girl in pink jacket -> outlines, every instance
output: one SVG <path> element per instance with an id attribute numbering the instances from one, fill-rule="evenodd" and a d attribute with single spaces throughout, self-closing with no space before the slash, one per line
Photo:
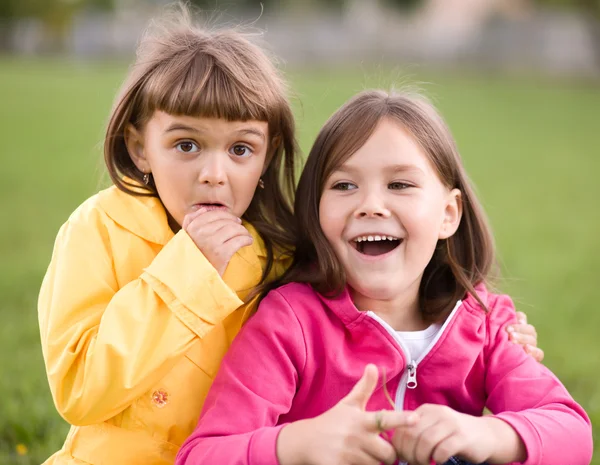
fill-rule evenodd
<path id="1" fill-rule="evenodd" d="M 509 340 L 505 328 L 515 320 L 514 305 L 508 296 L 492 294 L 485 288 L 494 262 L 493 238 L 482 209 L 469 182 L 451 134 L 436 110 L 419 96 L 371 91 L 357 95 L 330 118 L 320 133 L 309 156 L 297 190 L 296 211 L 299 235 L 294 264 L 280 282 L 283 286 L 269 293 L 229 350 L 209 394 L 197 428 L 181 449 L 176 464 L 367 464 L 404 462 L 416 465 L 435 463 L 522 463 L 528 465 L 588 465 L 593 452 L 590 419 L 553 374 Z M 485 406 L 493 413 L 482 415 Z"/>

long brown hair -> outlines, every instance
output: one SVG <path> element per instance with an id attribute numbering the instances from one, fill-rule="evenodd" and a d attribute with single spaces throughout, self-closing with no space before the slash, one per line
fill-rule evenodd
<path id="1" fill-rule="evenodd" d="M 270 139 L 267 158 L 268 166 L 263 176 L 264 188 L 256 190 L 254 197 L 243 218 L 251 223 L 262 237 L 267 250 L 267 266 L 263 274 L 263 282 L 271 269 L 275 253 L 290 251 L 293 243 L 293 203 L 298 152 L 293 114 L 287 96 L 287 87 L 273 63 L 261 48 L 251 42 L 245 33 L 234 28 L 206 30 L 194 24 L 189 9 L 179 4 L 173 15 L 153 24 L 143 36 L 137 51 L 137 58 L 114 104 L 105 137 L 104 157 L 111 179 L 118 188 L 132 195 L 159 196 L 152 181 L 143 189 L 143 173 L 138 170 L 128 153 L 125 141 L 125 131 L 128 123 L 140 130 L 157 110 L 176 115 L 222 118 L 231 121 L 259 120 L 268 122 Z"/>
<path id="2" fill-rule="evenodd" d="M 495 261 L 493 237 L 483 210 L 478 201 L 464 168 L 454 140 L 447 126 L 437 111 L 425 98 L 413 93 L 392 93 L 376 90 L 361 92 L 339 109 L 325 124 L 319 134 L 309 155 L 297 189 L 295 207 L 297 232 L 298 236 L 293 265 L 277 284 L 292 282 L 310 283 L 319 293 L 333 295 L 339 294 L 346 285 L 346 274 L 319 225 L 319 205 L 324 186 L 329 176 L 359 149 L 366 142 L 380 122 L 386 118 L 397 122 L 409 132 L 428 157 L 444 185 L 450 189 L 459 189 L 462 194 L 463 215 L 456 234 L 447 239 L 439 241 L 433 256 L 424 272 L 419 291 L 420 309 L 426 317 L 433 319 L 444 314 L 469 292 L 479 299 L 473 287 L 486 280 Z"/>

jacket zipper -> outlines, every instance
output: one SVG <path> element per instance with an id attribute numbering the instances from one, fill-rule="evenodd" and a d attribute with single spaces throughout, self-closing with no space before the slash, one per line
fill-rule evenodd
<path id="1" fill-rule="evenodd" d="M 413 360 L 408 349 L 392 327 L 372 311 L 367 311 L 366 314 L 375 320 L 387 330 L 396 342 L 405 356 L 407 361 L 406 369 L 402 375 L 395 397 L 395 404 L 396 410 L 403 410 L 405 397 L 406 393 L 406 389 L 414 389 L 418 386 L 417 377 L 417 369 L 419 364 L 429 353 L 437 343 L 463 301 L 459 300 L 431 343 L 427 347 L 417 361 Z"/>

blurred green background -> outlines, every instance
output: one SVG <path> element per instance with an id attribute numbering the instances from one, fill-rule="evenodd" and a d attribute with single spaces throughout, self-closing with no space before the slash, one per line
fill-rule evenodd
<path id="1" fill-rule="evenodd" d="M 594 307 L 600 300 L 600 186 L 596 179 L 600 170 L 600 18 L 600 0 L 353 0 L 264 0 L 264 12 L 255 0 L 193 0 L 197 5 L 227 11 L 226 18 L 258 18 L 276 52 L 289 62 L 284 68 L 291 84 L 301 147 L 307 154 L 320 126 L 347 98 L 364 88 L 416 83 L 438 105 L 454 133 L 466 165 L 494 226 L 503 274 L 500 289 L 509 293 L 535 326 L 548 364 L 587 411 L 596 427 L 600 424 L 600 312 Z M 108 184 L 102 161 L 103 132 L 115 94 L 125 76 L 140 29 L 165 0 L 0 0 L 0 313 L 0 464 L 40 464 L 63 444 L 68 427 L 54 409 L 46 380 L 39 339 L 36 300 L 58 228 L 81 202 Z M 232 13 L 231 6 L 242 8 L 246 16 Z M 592 463 L 600 465 L 600 453 Z"/>
<path id="2" fill-rule="evenodd" d="M 540 346 L 546 351 L 546 362 L 588 412 L 596 425 L 600 424 L 600 342 L 598 336 L 600 325 L 598 270 L 600 266 L 600 221 L 598 205 L 600 189 L 597 179 L 600 168 L 599 132 L 600 86 L 531 79 L 499 78 L 461 74 L 424 74 L 413 72 L 413 77 L 436 102 L 452 128 L 465 161 L 493 223 L 504 272 L 501 288 L 513 296 L 519 309 L 525 311 L 538 330 Z M 0 132 L 0 226 L 0 367 L 0 464 L 37 464 L 61 446 L 68 428 L 53 408 L 44 372 L 37 325 L 36 298 L 58 228 L 83 200 L 105 184 L 101 159 L 102 134 L 113 97 L 126 71 L 126 65 L 105 63 L 83 64 L 60 60 L 0 60 Z M 294 92 L 301 145 L 305 154 L 324 120 L 351 95 L 366 87 L 386 87 L 403 73 L 380 69 L 368 71 L 358 68 L 288 71 Z"/>

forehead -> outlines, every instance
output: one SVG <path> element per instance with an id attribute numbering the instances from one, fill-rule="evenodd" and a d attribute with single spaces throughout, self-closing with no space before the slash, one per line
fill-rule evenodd
<path id="1" fill-rule="evenodd" d="M 147 123 L 146 128 L 166 134 L 177 131 L 190 131 L 212 135 L 235 133 L 243 133 L 248 135 L 266 139 L 268 135 L 268 123 L 265 121 L 252 120 L 242 121 L 230 121 L 226 119 L 200 116 L 174 115 L 161 111 L 155 111 Z"/>
<path id="2" fill-rule="evenodd" d="M 406 170 L 431 174 L 435 174 L 428 156 L 409 131 L 397 122 L 388 119 L 384 119 L 378 123 L 372 134 L 363 145 L 340 166 L 336 171 L 355 171 L 364 172 L 397 170 L 400 166 Z"/>

